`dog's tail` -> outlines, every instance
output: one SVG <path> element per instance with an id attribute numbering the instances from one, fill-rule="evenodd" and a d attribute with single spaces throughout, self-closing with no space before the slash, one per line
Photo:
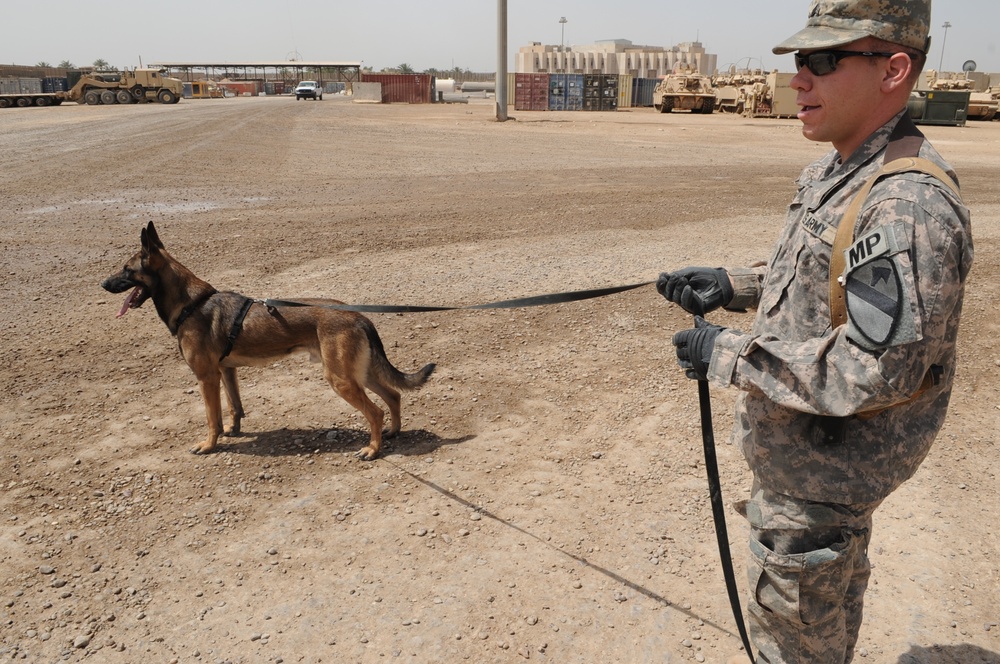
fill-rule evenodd
<path id="1" fill-rule="evenodd" d="M 369 324 L 365 327 L 371 351 L 371 360 L 370 371 L 383 382 L 399 390 L 409 391 L 418 389 L 426 383 L 436 367 L 435 363 L 430 363 L 413 373 L 404 373 L 391 364 L 387 356 L 382 342 L 373 324 Z"/>

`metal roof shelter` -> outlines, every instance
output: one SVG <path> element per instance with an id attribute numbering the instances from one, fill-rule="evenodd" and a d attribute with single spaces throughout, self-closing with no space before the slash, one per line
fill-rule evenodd
<path id="1" fill-rule="evenodd" d="M 166 62 L 150 63 L 150 67 L 164 67 L 174 73 L 179 73 L 182 79 L 191 80 L 199 71 L 204 72 L 204 78 L 220 76 L 226 77 L 239 76 L 246 79 L 279 80 L 288 80 L 290 73 L 294 73 L 295 80 L 306 78 L 311 80 L 352 82 L 360 80 L 361 62 L 296 61 L 272 61 L 215 63 Z M 272 75 L 268 76 L 270 70 Z"/>

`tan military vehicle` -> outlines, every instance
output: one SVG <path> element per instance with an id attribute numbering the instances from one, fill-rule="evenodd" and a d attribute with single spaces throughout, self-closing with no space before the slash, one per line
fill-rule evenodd
<path id="1" fill-rule="evenodd" d="M 944 73 L 940 74 L 934 70 L 927 70 L 925 74 L 927 90 L 952 90 L 961 91 L 968 90 L 970 93 L 967 114 L 967 119 L 988 121 L 996 117 L 1000 108 L 1000 101 L 992 94 L 988 85 L 988 79 L 973 72 L 951 73 Z"/>
<path id="2" fill-rule="evenodd" d="M 164 70 L 137 68 L 133 70 L 83 72 L 69 90 L 51 93 L 0 94 L 0 107 L 54 106 L 70 100 L 89 105 L 106 104 L 128 104 L 147 101 L 156 101 L 166 104 L 178 103 L 183 93 L 183 83 L 180 79 L 164 76 Z"/>
<path id="3" fill-rule="evenodd" d="M 712 113 L 715 107 L 716 99 L 711 79 L 686 66 L 678 66 L 673 73 L 667 75 L 656 86 L 653 93 L 654 108 L 661 113 L 668 113 L 676 109 L 681 110 L 689 110 L 695 113 Z"/>

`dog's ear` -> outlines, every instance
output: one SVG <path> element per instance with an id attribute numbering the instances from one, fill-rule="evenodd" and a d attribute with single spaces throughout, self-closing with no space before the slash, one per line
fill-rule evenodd
<path id="1" fill-rule="evenodd" d="M 141 252 L 143 258 L 147 258 L 151 255 L 158 252 L 165 247 L 159 238 L 152 222 L 149 222 L 146 228 L 141 229 Z"/>
<path id="2" fill-rule="evenodd" d="M 149 221 L 146 230 L 146 235 L 151 246 L 160 249 L 164 249 L 164 246 L 162 242 L 159 238 L 153 223 L 152 221 Z"/>

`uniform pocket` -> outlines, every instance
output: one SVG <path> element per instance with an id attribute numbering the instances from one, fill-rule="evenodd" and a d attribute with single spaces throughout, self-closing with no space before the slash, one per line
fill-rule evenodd
<path id="1" fill-rule="evenodd" d="M 852 542 L 856 536 L 846 530 L 843 539 L 829 547 L 801 554 L 778 554 L 754 539 L 750 540 L 749 582 L 757 604 L 785 620 L 806 626 L 821 624 L 842 609 L 853 569 Z"/>

